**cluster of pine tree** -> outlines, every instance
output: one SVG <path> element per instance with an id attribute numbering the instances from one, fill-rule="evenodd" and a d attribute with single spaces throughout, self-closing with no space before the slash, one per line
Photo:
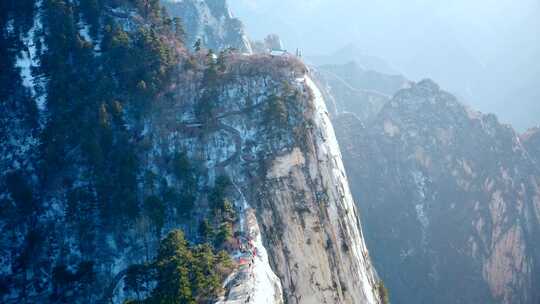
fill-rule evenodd
<path id="1" fill-rule="evenodd" d="M 211 188 L 208 194 L 208 200 L 210 207 L 210 217 L 201 221 L 199 229 L 200 244 L 190 245 L 185 238 L 183 231 L 175 230 L 169 233 L 160 243 L 158 254 L 154 261 L 144 265 L 133 265 L 128 269 L 124 280 L 126 291 L 133 293 L 137 296 L 125 303 L 206 303 L 214 299 L 222 291 L 221 283 L 231 272 L 235 266 L 228 253 L 222 249 L 227 249 L 226 243 L 233 239 L 233 225 L 238 219 L 233 205 L 228 198 L 228 191 L 232 184 L 229 178 L 225 176 L 221 176 L 216 179 L 215 186 Z M 196 176 L 192 167 L 185 154 L 177 154 L 174 160 L 174 170 L 179 182 L 183 183 L 183 189 L 194 187 Z M 163 224 L 164 211 L 160 199 L 156 197 L 149 197 L 146 203 L 151 220 L 156 225 Z"/>
<path id="2" fill-rule="evenodd" d="M 180 230 L 176 230 L 169 233 L 166 238 L 161 241 L 157 258 L 151 264 L 143 266 L 139 265 L 133 266 L 129 269 L 125 279 L 126 290 L 135 293 L 137 298 L 125 302 L 130 304 L 141 303 L 147 304 L 176 303 L 184 303 L 188 304 L 205 303 L 215 299 L 222 289 L 221 284 L 225 278 L 233 270 L 233 262 L 225 251 L 216 252 L 209 244 L 190 246 Z M 156 285 L 150 292 L 150 282 Z M 148 297 L 144 298 L 144 295 L 149 293 Z"/>

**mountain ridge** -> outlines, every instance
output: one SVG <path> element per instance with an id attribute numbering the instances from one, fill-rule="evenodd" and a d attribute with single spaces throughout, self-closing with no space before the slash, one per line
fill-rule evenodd
<path id="1" fill-rule="evenodd" d="M 538 170 L 533 164 L 526 144 L 522 144 L 518 134 L 509 126 L 500 124 L 494 115 L 475 112 L 463 105 L 452 95 L 442 90 L 432 80 L 423 80 L 410 88 L 399 90 L 370 122 L 363 123 L 353 116 L 340 115 L 334 119 L 338 138 L 343 148 L 344 160 L 355 198 L 363 212 L 361 217 L 376 268 L 389 287 L 395 303 L 423 302 L 454 303 L 458 301 L 465 303 L 481 302 L 500 303 L 535 303 L 539 296 L 533 289 L 538 279 L 538 251 L 535 247 L 539 225 L 538 210 Z M 401 276 L 394 269 L 406 270 L 417 275 Z M 422 286 L 424 292 L 416 295 L 414 286 Z"/>

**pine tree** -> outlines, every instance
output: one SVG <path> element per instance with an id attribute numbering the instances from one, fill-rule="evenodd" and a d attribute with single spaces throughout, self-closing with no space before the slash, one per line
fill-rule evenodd
<path id="1" fill-rule="evenodd" d="M 194 288 L 197 296 L 200 300 L 212 298 L 221 288 L 220 283 L 220 278 L 214 269 L 217 263 L 212 247 L 207 244 L 194 247 L 194 261 L 193 270 L 195 278 L 194 283 Z"/>
<path id="2" fill-rule="evenodd" d="M 197 39 L 194 45 L 194 49 L 196 53 L 197 52 L 201 51 L 202 47 L 202 41 L 199 37 L 199 39 Z"/>
<path id="3" fill-rule="evenodd" d="M 223 210 L 225 202 L 227 189 L 231 186 L 231 180 L 226 176 L 218 176 L 215 182 L 215 187 L 211 191 L 208 197 L 212 209 L 217 210 Z"/>
<path id="4" fill-rule="evenodd" d="M 155 227 L 157 235 L 159 236 L 161 235 L 161 231 L 164 225 L 165 221 L 165 207 L 162 201 L 159 197 L 153 195 L 146 198 L 145 202 L 145 211 L 148 216 L 151 220 Z"/>
<path id="5" fill-rule="evenodd" d="M 208 220 L 206 219 L 205 219 L 200 223 L 199 228 L 199 234 L 203 239 L 205 241 L 210 241 L 214 236 L 214 230 L 212 226 Z"/>
<path id="6" fill-rule="evenodd" d="M 225 221 L 232 223 L 236 220 L 236 211 L 232 202 L 228 199 L 225 199 L 224 198 L 222 211 L 223 215 Z"/>
<path id="7" fill-rule="evenodd" d="M 267 105 L 265 113 L 265 118 L 267 121 L 268 125 L 273 126 L 283 126 L 287 125 L 288 121 L 288 116 L 287 107 L 282 97 L 275 95 L 271 95 L 267 101 Z"/>
<path id="8" fill-rule="evenodd" d="M 187 242 L 184 237 L 183 231 L 175 230 L 167 235 L 167 237 L 161 242 L 156 263 L 157 277 L 157 285 L 153 292 L 149 303 L 175 303 L 196 304 L 193 294 L 190 279 L 190 267 L 193 263 L 193 257 L 188 247 Z"/>
<path id="9" fill-rule="evenodd" d="M 230 241 L 233 236 L 233 232 L 231 223 L 225 222 L 223 223 L 222 223 L 219 229 L 219 231 L 216 237 L 215 242 L 216 247 L 220 247 L 224 245 L 226 242 Z"/>
<path id="10" fill-rule="evenodd" d="M 194 205 L 196 199 L 197 187 L 198 182 L 197 177 L 196 169 L 191 163 L 187 156 L 187 154 L 182 152 L 175 155 L 173 159 L 173 172 L 176 177 L 178 182 L 178 187 L 182 191 L 172 199 L 176 199 L 176 206 L 180 215 L 187 216 L 191 211 Z"/>

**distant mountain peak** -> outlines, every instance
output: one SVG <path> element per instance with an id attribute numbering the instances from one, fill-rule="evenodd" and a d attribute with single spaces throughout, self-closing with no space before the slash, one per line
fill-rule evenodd
<path id="1" fill-rule="evenodd" d="M 435 93 L 440 91 L 440 88 L 438 84 L 432 80 L 430 79 L 424 79 L 417 83 L 416 87 L 426 90 L 430 92 L 434 92 Z"/>

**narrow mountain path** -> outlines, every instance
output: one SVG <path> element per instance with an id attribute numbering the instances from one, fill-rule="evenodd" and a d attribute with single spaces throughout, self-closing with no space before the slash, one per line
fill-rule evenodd
<path id="1" fill-rule="evenodd" d="M 217 164 L 216 167 L 219 169 L 224 169 L 240 158 L 240 156 L 242 149 L 242 140 L 241 133 L 236 129 L 228 125 L 227 125 L 220 121 L 218 125 L 220 129 L 225 131 L 232 135 L 234 141 L 235 147 L 235 151 L 231 157 L 222 162 Z"/>

